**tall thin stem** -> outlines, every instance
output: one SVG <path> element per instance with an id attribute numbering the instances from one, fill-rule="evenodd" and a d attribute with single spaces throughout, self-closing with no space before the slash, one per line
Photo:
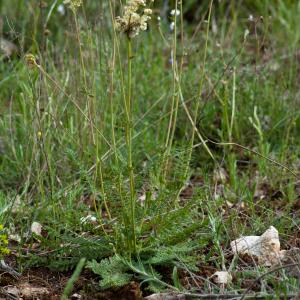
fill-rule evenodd
<path id="1" fill-rule="evenodd" d="M 113 32 L 112 37 L 112 55 L 110 65 L 110 70 L 109 93 L 109 98 L 111 118 L 111 129 L 112 147 L 114 154 L 115 163 L 118 170 L 119 170 L 118 175 L 118 191 L 122 206 L 122 212 L 124 225 L 126 222 L 126 205 L 124 200 L 123 191 L 123 187 L 122 174 L 119 161 L 117 150 L 116 136 L 115 129 L 115 118 L 116 112 L 114 102 L 114 91 L 115 87 L 114 83 L 115 77 L 115 69 L 117 56 L 118 57 L 120 65 L 121 88 L 122 87 L 121 93 L 124 98 L 124 102 L 126 102 L 126 95 L 124 87 L 123 74 L 121 65 L 120 52 L 118 45 L 117 34 L 116 36 L 115 19 L 114 13 L 115 7 L 115 2 L 111 0 L 109 2 L 111 19 Z M 119 228 L 116 226 L 115 234 L 116 236 L 115 240 L 118 241 Z"/>
<path id="2" fill-rule="evenodd" d="M 72 10 L 74 17 L 75 26 L 76 30 L 76 34 L 78 45 L 79 53 L 81 68 L 83 73 L 82 75 L 84 83 L 85 95 L 87 96 L 89 92 L 88 89 L 88 85 L 86 73 L 86 68 L 85 66 L 83 53 L 81 43 L 80 30 L 77 18 L 77 15 L 75 10 Z M 87 103 L 89 119 L 92 120 L 92 114 L 93 116 L 92 109 L 91 101 L 90 97 L 87 97 Z M 93 143 L 95 144 L 95 138 L 94 129 L 91 122 L 89 122 L 92 138 Z"/>
<path id="3" fill-rule="evenodd" d="M 173 72 L 173 91 L 171 108 L 171 112 L 170 116 L 165 145 L 165 150 L 163 158 L 163 180 L 165 181 L 168 166 L 169 158 L 172 146 L 176 123 L 177 119 L 178 105 L 179 99 L 177 91 L 177 76 L 178 78 L 177 69 L 177 16 L 175 12 L 174 19 L 174 24 L 173 45 L 171 55 L 172 66 Z M 175 0 L 175 11 L 177 11 L 178 0 Z"/>
<path id="4" fill-rule="evenodd" d="M 132 126 L 133 122 L 132 117 L 132 41 L 128 36 L 127 43 L 127 59 L 128 65 L 127 90 L 127 94 L 125 106 L 126 114 L 126 141 L 128 153 L 128 166 L 130 186 L 130 215 L 132 235 L 131 240 L 131 245 L 135 254 L 136 250 L 136 240 L 135 217 L 135 197 L 134 178 L 134 174 L 132 160 Z"/>
<path id="5" fill-rule="evenodd" d="M 206 37 L 204 53 L 203 64 L 202 72 L 200 80 L 199 88 L 198 97 L 196 104 L 194 117 L 193 124 L 195 124 L 195 126 L 193 126 L 191 139 L 189 152 L 185 170 L 184 173 L 185 180 L 187 176 L 190 163 L 194 144 L 195 136 L 197 132 L 196 128 L 197 120 L 199 112 L 201 95 L 202 92 L 205 75 L 206 69 L 205 70 L 206 64 L 208 41 L 209 29 L 211 17 L 212 8 L 213 0 L 211 0 L 209 8 L 207 24 Z M 203 145 L 210 156 L 214 159 L 214 158 L 208 147 L 204 141 Z"/>

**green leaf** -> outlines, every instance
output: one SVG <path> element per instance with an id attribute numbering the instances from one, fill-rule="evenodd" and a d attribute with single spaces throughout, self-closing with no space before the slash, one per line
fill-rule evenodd
<path id="1" fill-rule="evenodd" d="M 116 256 L 112 256 L 114 257 L 103 259 L 99 263 L 94 260 L 88 262 L 87 267 L 91 269 L 96 274 L 101 276 L 102 278 L 99 283 L 102 288 L 105 289 L 113 287 L 120 287 L 125 285 L 129 283 L 132 279 L 132 275 L 127 273 L 128 267 Z"/>

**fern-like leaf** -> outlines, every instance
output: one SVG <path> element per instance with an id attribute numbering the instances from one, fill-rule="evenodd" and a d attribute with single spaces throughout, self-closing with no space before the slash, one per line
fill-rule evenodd
<path id="1" fill-rule="evenodd" d="M 128 267 L 116 256 L 112 256 L 114 257 L 103 259 L 99 263 L 94 260 L 88 262 L 87 266 L 96 274 L 101 276 L 102 278 L 99 283 L 102 288 L 105 289 L 113 287 L 119 287 L 123 286 L 127 284 L 131 281 L 132 275 L 127 273 Z"/>

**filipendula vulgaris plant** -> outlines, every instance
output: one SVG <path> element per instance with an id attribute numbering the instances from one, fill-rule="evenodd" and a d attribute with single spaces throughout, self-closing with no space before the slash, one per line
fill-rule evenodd
<path id="1" fill-rule="evenodd" d="M 131 232 L 128 239 L 130 252 L 132 253 L 136 253 L 136 243 L 137 239 L 136 235 L 135 216 L 135 210 L 136 196 L 134 182 L 134 171 L 132 161 L 132 84 L 132 60 L 133 56 L 132 49 L 132 40 L 138 36 L 141 31 L 145 31 L 147 28 L 147 23 L 151 18 L 152 11 L 148 6 L 155 1 L 153 0 L 128 0 L 126 4 L 123 8 L 123 16 L 117 16 L 115 19 L 115 29 L 125 35 L 127 42 L 127 84 L 127 94 L 124 98 L 124 102 L 126 118 L 125 136 L 128 154 L 128 165 L 130 188 L 130 220 Z"/>

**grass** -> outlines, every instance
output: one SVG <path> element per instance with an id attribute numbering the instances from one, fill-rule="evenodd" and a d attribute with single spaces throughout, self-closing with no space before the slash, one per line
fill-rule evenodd
<path id="1" fill-rule="evenodd" d="M 9 235 L 19 235 L 20 241 L 10 245 L 11 254 L 17 257 L 17 268 L 21 271 L 37 266 L 47 266 L 56 270 L 74 270 L 81 258 L 86 258 L 89 266 L 100 278 L 102 287 L 118 286 L 134 279 L 155 291 L 168 288 L 218 293 L 220 288 L 202 277 L 207 267 L 217 270 L 228 269 L 232 263 L 229 247 L 230 241 L 244 234 L 262 234 L 271 224 L 279 230 L 283 248 L 299 245 L 299 137 L 299 31 L 297 24 L 300 8 L 299 1 L 245 1 L 244 5 L 231 1 L 224 2 L 206 1 L 197 8 L 197 14 L 191 16 L 196 1 L 169 4 L 170 10 L 177 4 L 181 16 L 165 15 L 162 3 L 156 2 L 149 29 L 131 40 L 115 30 L 112 20 L 121 13 L 117 0 L 86 3 L 76 10 L 65 9 L 65 16 L 60 15 L 57 10 L 62 1 L 54 1 L 40 7 L 33 1 L 13 1 L 1 2 L 4 36 L 15 43 L 20 50 L 19 54 L 4 60 L 0 67 L 1 108 L 0 133 L 0 220 Z M 295 278 L 272 272 L 260 280 L 260 292 L 294 293 L 300 287 Z M 264 268 L 236 264 L 231 266 L 236 274 L 234 282 L 226 288 L 228 292 L 244 293 L 246 280 L 253 280 L 268 271 Z M 43 225 L 43 236 L 30 236 L 30 225 L 35 221 Z M 111 267 L 121 276 L 113 278 L 109 272 Z M 95 217 L 96 221 L 82 221 L 87 216 Z M 170 22 L 176 22 L 174 30 L 170 31 Z"/>

